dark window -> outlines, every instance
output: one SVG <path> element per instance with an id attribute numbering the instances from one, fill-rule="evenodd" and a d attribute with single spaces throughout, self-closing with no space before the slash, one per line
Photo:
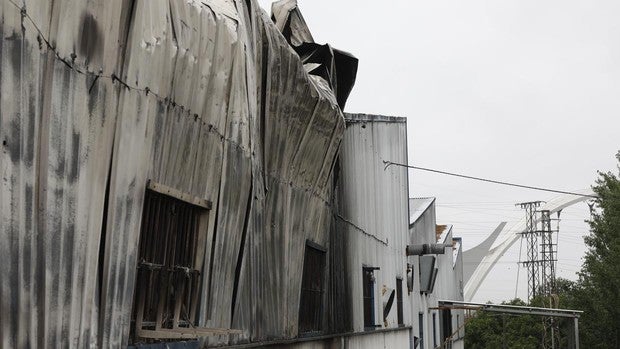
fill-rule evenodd
<path id="1" fill-rule="evenodd" d="M 398 325 L 404 325 L 403 312 L 403 293 L 402 286 L 403 282 L 401 278 L 397 278 L 396 281 L 396 285 L 397 307 L 397 315 Z"/>
<path id="2" fill-rule="evenodd" d="M 364 326 L 367 329 L 375 329 L 375 309 L 374 305 L 375 303 L 374 286 L 375 282 L 374 271 L 376 268 L 363 267 L 363 292 Z"/>
<path id="3" fill-rule="evenodd" d="M 193 199 L 191 203 L 178 198 L 183 196 L 173 189 L 150 182 L 145 196 L 138 254 L 138 269 L 132 318 L 135 323 L 135 337 L 159 338 L 173 337 L 177 335 L 166 330 L 191 327 L 195 326 L 195 319 L 200 283 L 200 271 L 205 250 L 197 245 L 204 230 L 210 204 L 205 200 Z"/>
<path id="4" fill-rule="evenodd" d="M 451 310 L 447 309 L 443 309 L 445 310 L 442 310 L 440 315 L 440 319 L 442 322 L 440 329 L 441 335 L 441 341 L 445 343 L 446 339 L 450 338 L 452 334 L 452 317 Z M 457 316 L 457 320 L 458 322 L 458 318 Z"/>
<path id="5" fill-rule="evenodd" d="M 437 343 L 436 326 L 436 315 L 434 312 L 432 315 L 432 319 L 433 325 L 432 323 L 433 333 L 433 341 L 434 347 L 437 347 Z"/>
<path id="6" fill-rule="evenodd" d="M 424 348 L 424 315 L 423 313 L 419 313 L 419 339 L 420 337 L 419 344 L 420 342 L 419 348 Z"/>
<path id="7" fill-rule="evenodd" d="M 305 247 L 305 252 L 300 300 L 299 317 L 299 333 L 305 333 L 318 332 L 322 330 L 322 303 L 324 291 L 324 281 L 326 258 L 326 253 L 319 246 L 309 243 Z"/>

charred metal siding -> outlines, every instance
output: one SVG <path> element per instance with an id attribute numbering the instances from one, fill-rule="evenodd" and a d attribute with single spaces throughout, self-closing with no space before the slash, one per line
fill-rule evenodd
<path id="1" fill-rule="evenodd" d="M 209 1 L 151 0 L 83 1 L 3 0 L 0 6 L 0 141 L 0 277 L 0 347 L 118 347 L 127 345 L 135 280 L 139 234 L 145 188 L 148 179 L 213 202 L 207 235 L 200 325 L 244 329 L 244 335 L 209 339 L 208 345 L 296 337 L 303 250 L 307 239 L 325 246 L 335 244 L 329 233 L 333 226 L 330 176 L 345 126 L 343 116 L 326 81 L 307 74 L 293 49 L 254 1 L 213 0 Z M 337 256 L 328 255 L 328 269 Z"/>

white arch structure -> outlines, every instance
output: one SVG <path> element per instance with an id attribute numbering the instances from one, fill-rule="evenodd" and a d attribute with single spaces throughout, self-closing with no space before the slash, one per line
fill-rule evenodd
<path id="1" fill-rule="evenodd" d="M 488 250 L 486 254 L 477 258 L 479 261 L 477 266 L 470 278 L 466 282 L 464 289 L 464 300 L 471 301 L 473 297 L 488 274 L 491 269 L 509 248 L 520 239 L 521 235 L 519 233 L 523 232 L 525 228 L 525 218 L 522 218 L 508 229 L 504 229 L 498 234 L 497 238 Z M 540 210 L 548 210 L 552 213 L 558 212 L 567 207 L 591 199 L 594 194 L 591 189 L 586 189 L 575 192 L 584 196 L 564 194 L 554 198 L 542 206 Z M 464 251 L 465 254 L 469 251 Z"/>

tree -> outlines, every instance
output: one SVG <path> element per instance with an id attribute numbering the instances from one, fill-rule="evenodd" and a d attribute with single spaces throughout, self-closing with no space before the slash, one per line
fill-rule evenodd
<path id="1" fill-rule="evenodd" d="M 493 313 L 489 312 L 479 311 L 473 319 L 469 319 L 465 331 L 465 347 L 469 349 L 499 349 L 504 348 L 517 349 L 536 349 L 540 347 L 541 334 L 543 330 L 542 322 L 540 316 L 526 315 L 514 315 Z M 521 300 L 517 298 L 507 302 L 502 302 L 502 304 L 523 306 L 527 304 Z"/>
<path id="2" fill-rule="evenodd" d="M 571 292 L 575 307 L 584 311 L 580 324 L 580 336 L 582 347 L 591 348 L 620 348 L 620 181 L 619 176 L 611 172 L 599 172 L 599 177 L 592 189 L 596 193 L 595 205 L 589 221 L 590 232 L 584 239 L 587 249 L 577 285 Z M 620 163 L 620 150 L 615 157 Z M 620 165 L 617 169 L 620 175 Z"/>
<path id="3" fill-rule="evenodd" d="M 549 348 L 551 344 L 551 333 L 545 333 L 543 322 L 550 319 L 536 315 L 514 315 L 493 313 L 481 311 L 472 319 L 468 320 L 465 333 L 465 348 L 503 348 L 536 349 L 541 348 L 543 339 Z M 556 282 L 559 308 L 575 309 L 575 297 L 579 284 L 566 279 L 558 278 Z M 571 348 L 574 341 L 573 332 L 573 320 L 565 318 L 555 318 L 559 331 L 554 333 L 556 348 Z M 511 305 L 549 308 L 549 298 L 545 296 L 537 296 L 531 300 L 529 304 L 517 298 L 501 304 Z"/>

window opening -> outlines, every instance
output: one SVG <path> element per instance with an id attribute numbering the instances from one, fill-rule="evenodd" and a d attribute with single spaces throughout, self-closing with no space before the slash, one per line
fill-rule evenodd
<path id="1" fill-rule="evenodd" d="M 424 348 L 424 315 L 423 313 L 419 313 L 419 344 L 420 342 L 419 348 Z"/>
<path id="2" fill-rule="evenodd" d="M 375 324 L 375 280 L 374 271 L 379 268 L 373 267 L 363 267 L 363 299 L 364 321 L 364 326 L 366 330 L 373 329 L 378 326 Z"/>
<path id="3" fill-rule="evenodd" d="M 305 252 L 301 290 L 299 312 L 299 333 L 309 333 L 320 332 L 322 329 L 323 297 L 325 290 L 325 279 L 326 251 L 321 247 L 308 241 L 305 248 Z"/>
<path id="4" fill-rule="evenodd" d="M 401 278 L 397 278 L 396 281 L 396 285 L 397 307 L 397 315 L 398 325 L 404 325 L 403 312 L 403 291 L 402 289 L 403 281 Z"/>
<path id="5" fill-rule="evenodd" d="M 182 329 L 190 329 L 195 335 L 196 311 L 199 296 L 201 271 L 204 257 L 204 246 L 198 246 L 198 241 L 204 241 L 202 234 L 205 234 L 207 216 L 211 206 L 210 202 L 184 194 L 159 184 L 148 182 L 144 202 L 138 256 L 137 278 L 132 319 L 135 325 L 134 338 L 185 338 L 193 336 Z"/>
<path id="6" fill-rule="evenodd" d="M 432 323 L 433 333 L 433 341 L 434 347 L 437 347 L 437 342 L 436 325 L 436 313 L 433 312 L 432 316 L 432 320 L 433 324 Z"/>
<path id="7" fill-rule="evenodd" d="M 451 310 L 447 309 L 445 309 L 441 311 L 440 317 L 440 321 L 442 321 L 442 323 L 440 327 L 441 337 L 441 341 L 445 343 L 446 339 L 450 338 L 452 334 L 452 317 Z M 457 322 L 458 322 L 458 318 L 457 317 Z M 457 324 L 457 329 L 458 327 L 458 323 Z"/>

